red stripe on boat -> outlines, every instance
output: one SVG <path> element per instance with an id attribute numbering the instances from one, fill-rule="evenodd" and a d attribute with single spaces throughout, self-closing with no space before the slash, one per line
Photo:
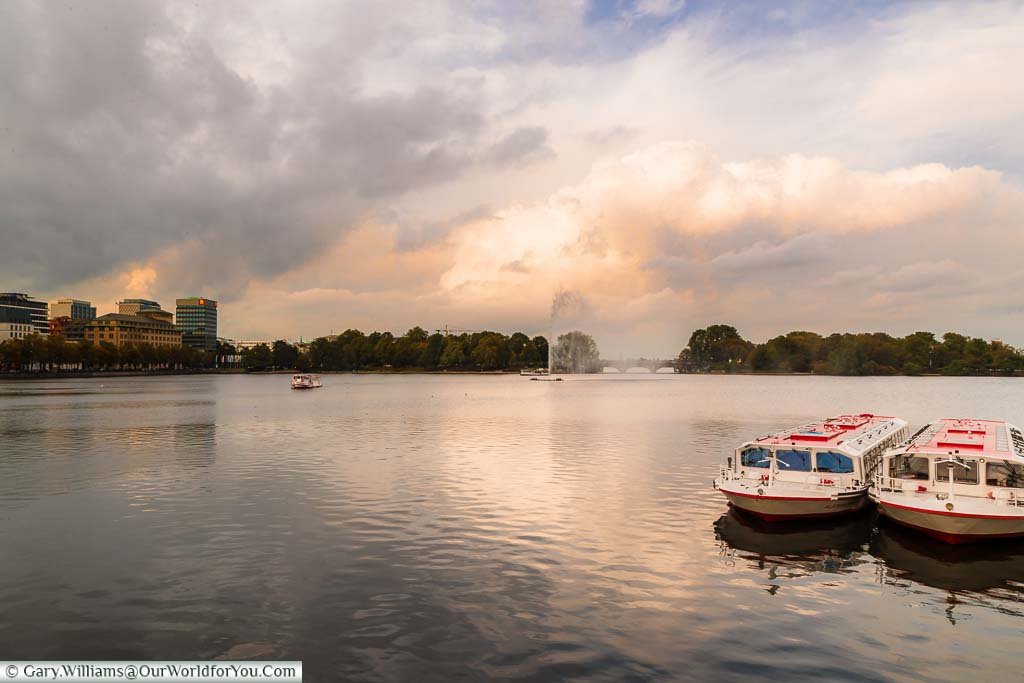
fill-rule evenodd
<path id="1" fill-rule="evenodd" d="M 966 518 L 985 519 L 1011 521 L 1015 520 L 1024 521 L 1024 515 L 992 515 L 968 513 L 964 513 L 942 510 L 936 510 L 902 505 L 886 501 L 879 501 L 881 505 L 923 514 L 930 514 L 942 516 L 946 516 Z"/>
<path id="2" fill-rule="evenodd" d="M 746 498 L 750 498 L 762 500 L 789 501 L 810 501 L 819 502 L 832 500 L 829 496 L 817 497 L 797 497 L 777 496 L 763 495 L 742 493 L 720 489 L 724 495 L 728 496 L 732 495 Z"/>

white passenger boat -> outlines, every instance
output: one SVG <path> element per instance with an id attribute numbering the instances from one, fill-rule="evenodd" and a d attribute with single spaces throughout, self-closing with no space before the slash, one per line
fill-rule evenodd
<path id="1" fill-rule="evenodd" d="M 863 509 L 868 503 L 868 484 L 886 449 L 904 441 L 908 434 L 907 423 L 901 419 L 864 413 L 834 417 L 760 438 L 743 444 L 720 470 L 719 476 L 714 483 L 733 507 L 768 521 L 817 518 L 851 513 Z"/>
<path id="2" fill-rule="evenodd" d="M 292 376 L 291 385 L 291 389 L 310 389 L 323 387 L 320 374 L 296 374 Z"/>
<path id="3" fill-rule="evenodd" d="M 520 376 L 533 377 L 545 377 L 550 374 L 548 368 L 537 368 L 533 369 L 520 369 Z"/>
<path id="4" fill-rule="evenodd" d="M 960 544 L 999 538 L 1024 536 L 1024 437 L 1019 429 L 1005 422 L 969 419 L 942 419 L 925 426 L 904 444 L 886 453 L 871 490 L 872 498 L 879 504 L 881 513 L 894 522 L 917 530 L 947 543 Z"/>

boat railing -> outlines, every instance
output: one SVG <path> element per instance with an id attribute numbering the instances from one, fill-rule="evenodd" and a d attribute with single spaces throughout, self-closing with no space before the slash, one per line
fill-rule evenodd
<path id="1" fill-rule="evenodd" d="M 904 483 L 909 480 L 879 475 L 878 475 L 875 478 L 876 487 L 881 491 L 890 492 L 903 492 Z"/>
<path id="2" fill-rule="evenodd" d="M 719 465 L 719 472 L 718 479 L 725 481 L 730 481 L 742 478 L 739 473 L 735 471 L 728 465 Z"/>
<path id="3" fill-rule="evenodd" d="M 782 473 L 774 473 L 769 469 L 755 469 L 742 474 L 734 470 L 729 465 L 720 465 L 718 477 L 719 481 L 730 481 L 744 479 L 755 480 L 759 479 L 766 484 L 777 481 L 785 483 L 794 484 L 819 491 L 832 491 L 847 488 L 850 484 L 836 475 L 831 476 L 827 473 L 810 473 L 802 480 L 788 476 L 780 480 L 777 475 Z M 852 485 L 858 485 L 855 480 Z"/>

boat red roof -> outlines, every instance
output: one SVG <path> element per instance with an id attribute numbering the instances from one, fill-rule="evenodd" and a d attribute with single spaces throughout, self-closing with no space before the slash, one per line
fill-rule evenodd
<path id="1" fill-rule="evenodd" d="M 769 445 L 795 445 L 807 447 L 828 447 L 843 444 L 857 444 L 856 451 L 861 451 L 870 444 L 863 442 L 865 438 L 872 443 L 890 433 L 890 429 L 898 429 L 905 426 L 905 422 L 891 416 L 880 416 L 868 413 L 837 416 L 760 438 L 753 443 Z"/>
<path id="2" fill-rule="evenodd" d="M 984 455 L 1003 458 L 1015 456 L 1024 458 L 1024 437 L 1017 428 L 1003 421 L 972 419 L 974 418 L 944 418 L 929 424 L 914 436 L 906 450 L 908 452 L 972 455 Z"/>

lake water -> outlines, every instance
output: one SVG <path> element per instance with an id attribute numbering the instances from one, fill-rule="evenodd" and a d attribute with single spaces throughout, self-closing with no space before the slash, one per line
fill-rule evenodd
<path id="1" fill-rule="evenodd" d="M 987 378 L 878 378 L 655 376 L 582 377 L 555 384 L 507 376 L 325 376 L 325 389 L 296 393 L 282 375 L 0 382 L 0 659 L 198 659 L 227 657 L 303 659 L 306 680 L 739 680 L 755 676 L 784 680 L 1016 680 L 1024 618 L 1024 545 L 950 549 L 866 518 L 773 532 L 731 515 L 711 484 L 718 462 L 742 440 L 830 414 L 865 411 L 900 415 L 916 426 L 942 416 L 971 416 L 1024 422 L 1024 380 Z"/>

